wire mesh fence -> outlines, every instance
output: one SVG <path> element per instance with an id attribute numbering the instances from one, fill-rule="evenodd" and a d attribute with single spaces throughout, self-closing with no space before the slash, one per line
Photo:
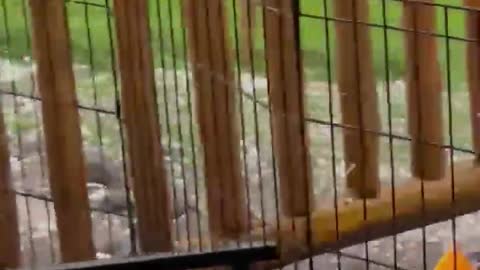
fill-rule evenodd
<path id="1" fill-rule="evenodd" d="M 478 87 L 480 82 L 479 57 L 480 19 L 477 1 L 337 0 L 210 0 L 205 2 L 185 0 L 112 1 L 108 0 L 58 0 L 64 5 L 75 80 L 75 90 L 84 158 L 91 225 L 91 238 L 96 258 L 134 256 L 161 249 L 176 254 L 217 250 L 225 248 L 277 244 L 282 261 L 264 268 L 281 266 L 320 269 L 433 269 L 440 256 L 450 248 L 468 253 L 478 251 L 479 172 L 476 153 L 480 152 Z M 39 0 L 1 0 L 0 63 L 0 92 L 7 137 L 12 187 L 16 197 L 21 265 L 36 267 L 64 262 L 65 241 L 52 186 L 51 162 L 56 144 L 64 145 L 65 137 L 49 135 L 44 115 L 62 114 L 62 109 L 48 112 L 48 108 L 70 107 L 72 101 L 45 99 L 50 88 L 40 81 L 39 59 L 32 51 L 44 41 L 32 34 L 42 27 L 54 31 L 53 23 L 40 26 L 33 7 L 47 5 L 45 13 L 55 9 Z M 50 85 L 61 96 L 65 87 Z M 11 255 L 0 255 L 0 265 Z M 158 217 L 167 208 L 167 218 Z M 156 193 L 164 184 L 169 189 Z M 167 234 L 171 239 L 158 241 Z M 59 37 L 53 43 L 64 44 Z M 152 223 L 165 231 L 156 230 Z"/>

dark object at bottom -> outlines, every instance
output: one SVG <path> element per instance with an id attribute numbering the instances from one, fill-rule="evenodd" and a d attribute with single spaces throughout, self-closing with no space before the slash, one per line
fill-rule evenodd
<path id="1" fill-rule="evenodd" d="M 219 251 L 215 252 L 199 253 L 168 256 L 161 254 L 118 259 L 92 261 L 75 263 L 62 264 L 42 269 L 49 270 L 106 270 L 141 269 L 175 269 L 179 270 L 183 269 L 204 268 L 219 266 L 230 266 L 236 270 L 247 270 L 253 263 L 278 259 L 278 255 L 274 246 L 263 246 L 263 247 L 243 248 Z"/>

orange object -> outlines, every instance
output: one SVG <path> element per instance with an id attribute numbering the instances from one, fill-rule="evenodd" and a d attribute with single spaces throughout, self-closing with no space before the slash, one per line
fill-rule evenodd
<path id="1" fill-rule="evenodd" d="M 454 267 L 455 261 L 455 253 L 452 247 L 451 249 L 442 256 L 435 267 L 434 270 L 475 270 L 475 269 L 472 263 L 466 256 L 458 247 L 456 250 L 456 268 Z"/>

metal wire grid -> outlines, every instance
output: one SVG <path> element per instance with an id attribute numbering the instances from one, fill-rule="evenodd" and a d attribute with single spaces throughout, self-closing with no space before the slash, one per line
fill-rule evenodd
<path id="1" fill-rule="evenodd" d="M 155 92 L 163 103 L 157 107 L 164 109 L 162 133 L 167 140 L 164 144 L 170 157 L 174 151 L 173 133 L 176 131 L 180 145 L 180 178 L 185 179 L 185 144 L 189 147 L 192 157 L 195 203 L 198 212 L 201 171 L 196 139 L 192 107 L 190 79 L 186 76 L 185 80 L 187 95 L 187 112 L 180 110 L 179 85 L 181 80 L 177 75 L 177 70 L 183 69 L 186 75 L 193 69 L 205 69 L 200 65 L 181 60 L 187 58 L 187 52 L 185 28 L 183 24 L 178 28 L 174 27 L 173 16 L 176 0 L 156 1 L 153 13 L 156 17 L 157 25 L 151 24 L 152 36 L 159 38 L 158 47 L 152 48 L 159 51 L 162 83 Z M 87 32 L 86 38 L 93 98 L 93 104 L 80 104 L 79 109 L 94 114 L 97 128 L 98 146 L 103 158 L 103 136 L 101 115 L 109 115 L 116 118 L 121 138 L 121 151 L 124 172 L 126 167 L 118 90 L 114 40 L 111 21 L 113 20 L 110 1 L 65 1 L 70 5 L 81 5 L 84 9 L 84 21 Z M 334 207 L 338 207 L 337 175 L 336 130 L 353 129 L 359 128 L 344 125 L 335 121 L 334 112 L 332 63 L 330 42 L 332 35 L 329 24 L 333 22 L 352 23 L 356 25 L 364 25 L 383 31 L 385 78 L 388 127 L 388 132 L 370 130 L 366 131 L 388 139 L 391 186 L 395 188 L 395 153 L 393 145 L 395 141 L 412 141 L 409 137 L 393 131 L 390 81 L 389 31 L 408 32 L 412 30 L 388 24 L 387 11 L 388 2 L 406 2 L 401 0 L 381 0 L 382 24 L 355 20 L 350 21 L 332 17 L 329 13 L 329 5 L 327 0 L 322 0 L 323 15 L 307 14 L 298 7 L 295 16 L 298 22 L 303 19 L 316 20 L 324 27 L 325 36 L 320 39 L 325 41 L 327 75 L 328 91 L 328 120 L 307 116 L 305 120 L 309 123 L 328 127 L 330 136 L 332 174 L 334 194 Z M 255 165 L 260 182 L 260 216 L 265 225 L 266 211 L 264 205 L 262 155 L 271 156 L 271 167 L 273 171 L 275 198 L 277 198 L 277 179 L 274 153 L 262 151 L 260 136 L 259 110 L 265 110 L 269 115 L 270 111 L 269 101 L 259 100 L 254 82 L 252 94 L 245 93 L 239 79 L 242 75 L 242 66 L 240 62 L 240 45 L 237 0 L 231 0 L 234 26 L 233 31 L 237 79 L 232 86 L 242 93 L 239 97 L 242 142 L 246 141 L 245 100 L 250 101 L 253 107 L 254 145 L 257 156 Z M 98 99 L 98 87 L 96 79 L 95 46 L 91 33 L 93 27 L 90 17 L 93 8 L 104 10 L 108 31 L 108 38 L 111 50 L 110 62 L 112 80 L 114 90 L 114 108 L 106 108 L 100 105 Z M 425 2 L 409 1 L 421 5 L 430 5 L 440 10 L 444 18 L 445 33 L 420 33 L 438 38 L 444 41 L 446 62 L 446 82 L 448 109 L 448 143 L 440 146 L 449 151 L 451 168 L 452 181 L 454 181 L 453 164 L 454 151 L 473 155 L 473 150 L 454 146 L 451 69 L 451 41 L 478 42 L 478 40 L 450 35 L 449 13 L 454 10 L 464 12 L 474 10 L 466 7 Z M 49 226 L 51 215 L 48 204 L 52 199 L 48 197 L 17 190 L 17 194 L 24 198 L 27 210 L 32 266 L 36 259 L 32 227 L 30 200 L 35 199 L 44 201 Z M 337 268 L 342 270 L 341 257 L 348 257 L 364 261 L 367 269 L 374 265 L 395 269 L 401 269 L 395 252 L 392 265 L 376 261 L 369 257 L 368 242 L 365 242 L 365 256 L 358 256 L 342 252 L 331 251 L 337 255 Z M 13 80 L 10 90 L 0 89 L 2 96 L 13 97 L 15 116 L 19 114 L 19 98 L 25 98 L 37 102 L 41 101 L 33 86 L 29 93 L 21 93 Z M 2 0 L 3 33 L 8 61 L 14 61 L 8 50 L 15 46 L 10 40 L 9 19 L 10 14 L 5 0 Z M 131 253 L 137 254 L 135 227 L 130 196 L 128 195 L 127 203 L 128 214 L 123 216 L 128 218 Z M 26 178 L 23 161 L 22 134 L 18 125 L 14 129 L 22 180 Z M 22 4 L 22 15 L 25 25 L 26 46 L 30 51 L 29 23 L 26 2 L 19 0 Z M 172 184 L 174 203 L 177 203 L 177 194 L 182 193 L 185 205 L 187 203 L 188 191 L 185 183 L 179 192 L 177 185 Z M 262 7 L 263 19 L 267 11 L 288 16 L 289 14 L 277 8 L 272 8 L 263 1 L 257 5 Z M 250 174 L 246 147 L 242 148 L 244 174 L 248 186 Z M 422 228 L 423 269 L 427 269 L 426 231 Z M 34 110 L 36 137 L 41 142 L 40 114 Z M 168 74 L 167 57 L 174 71 L 173 88 L 166 84 Z M 254 64 L 246 68 L 252 82 L 256 81 L 258 70 Z M 49 232 L 52 263 L 57 261 L 53 245 L 54 241 L 50 227 Z M 182 51 L 177 51 L 174 36 L 179 32 L 182 37 Z M 168 95 L 173 93 L 175 97 L 173 116 L 168 104 Z M 456 248 L 456 229 L 455 220 L 452 216 L 452 233 L 454 250 Z M 188 251 L 192 250 L 191 233 L 187 225 Z M 188 126 L 184 128 L 178 119 L 187 114 Z M 170 161 L 170 178 L 176 179 L 174 164 Z M 203 225 L 197 213 L 195 223 L 200 232 Z M 99 209 L 91 209 L 109 215 L 123 215 Z M 37 152 L 40 159 L 43 158 L 42 145 L 38 144 Z M 249 51 L 249 59 L 252 64 L 256 58 L 253 51 Z M 231 83 L 210 72 L 211 76 L 227 84 Z M 203 245 L 202 232 L 198 233 L 201 252 Z M 177 222 L 176 239 L 180 238 L 180 230 Z M 184 132 L 189 133 L 189 142 L 184 141 Z M 185 216 L 189 225 L 191 218 L 187 210 Z M 123 188 L 130 194 L 127 180 Z M 278 202 L 274 201 L 277 211 L 274 215 L 278 218 Z M 163 13 L 167 14 L 167 21 L 160 19 Z M 44 179 L 47 175 L 42 166 L 41 174 Z M 395 251 L 397 245 L 395 235 L 393 237 Z M 314 268 L 314 262 L 310 258 L 310 267 Z M 452 191 L 452 201 L 455 202 L 455 195 Z M 292 1 L 298 6 L 302 1 Z M 170 55 L 165 47 L 170 46 Z M 32 85 L 36 83 L 32 75 Z M 249 205 L 251 199 L 247 191 Z M 393 203 L 393 213 L 397 212 Z M 393 188 L 392 197 L 396 194 Z M 270 140 L 274 139 L 270 133 Z"/>

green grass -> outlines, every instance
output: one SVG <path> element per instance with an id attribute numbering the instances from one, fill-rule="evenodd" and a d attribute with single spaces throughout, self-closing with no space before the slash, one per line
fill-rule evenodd
<path id="1" fill-rule="evenodd" d="M 370 0 L 370 14 L 369 23 L 374 24 L 379 26 L 371 27 L 371 33 L 373 44 L 373 52 L 376 75 L 381 79 L 385 78 L 385 71 L 386 69 L 385 58 L 386 47 L 388 46 L 388 62 L 391 78 L 396 79 L 400 77 L 404 74 L 404 64 L 405 60 L 404 47 L 404 34 L 398 30 L 390 29 L 386 30 L 387 40 L 387 44 L 385 44 L 384 39 L 385 30 L 381 27 L 385 24 L 383 16 L 383 7 L 382 3 L 385 2 L 386 20 L 386 25 L 393 27 L 402 27 L 401 22 L 402 10 L 403 3 L 399 1 L 394 1 Z M 314 67 L 314 75 L 319 72 L 322 78 L 326 78 L 326 60 L 327 56 L 325 35 L 326 37 L 325 22 L 326 21 L 304 17 L 301 22 L 301 40 L 305 55 L 310 56 L 305 58 L 307 62 L 307 67 Z M 450 45 L 451 77 L 454 82 L 463 82 L 465 70 L 464 64 L 465 43 L 450 40 Z M 464 12 L 458 10 L 448 9 L 448 35 L 463 38 L 465 37 L 464 20 Z M 319 16 L 323 16 L 325 13 L 323 5 L 317 4 L 321 1 L 301 1 L 302 5 L 301 9 L 304 14 Z M 437 38 L 439 46 L 439 57 L 443 70 L 447 71 L 446 50 L 446 38 Z M 446 35 L 444 9 L 437 7 L 437 33 Z M 335 35 L 334 22 L 328 23 L 330 35 L 330 49 L 335 48 Z M 434 1 L 437 3 L 447 4 L 455 6 L 461 5 L 462 2 L 458 0 Z M 327 6 L 327 15 L 333 17 L 333 6 L 331 1 Z M 334 62 L 333 49 L 330 56 Z"/>
<path id="2" fill-rule="evenodd" d="M 68 6 L 69 21 L 74 58 L 76 62 L 91 65 L 98 70 L 106 70 L 111 68 L 111 44 L 106 13 L 103 8 L 93 7 L 86 9 L 81 5 L 71 2 Z M 155 54 L 155 62 L 158 67 L 162 64 L 162 59 L 169 60 L 176 58 L 179 65 L 184 60 L 183 35 L 181 25 L 179 0 L 149 0 L 150 5 L 151 35 L 152 44 Z M 22 0 L 3 0 L 3 7 L 0 15 L 2 23 L 0 35 L 0 43 L 2 47 L 0 57 L 10 57 L 17 59 L 30 54 Z M 326 61 L 327 57 L 326 44 L 325 21 L 317 18 L 301 17 L 301 44 L 304 56 L 307 75 L 314 80 L 325 80 L 327 76 Z M 401 32 L 394 30 L 388 30 L 388 62 L 391 78 L 395 79 L 402 76 L 404 67 L 403 36 Z M 451 76 L 453 83 L 460 83 L 465 81 L 465 65 L 464 61 L 465 43 L 458 41 L 451 41 L 450 57 L 451 63 Z M 385 54 L 384 31 L 381 27 L 372 27 L 372 35 L 376 76 L 381 79 L 385 77 Z M 263 33 L 261 29 L 262 19 L 262 12 L 258 9 L 257 23 L 258 27 L 255 34 L 256 70 L 263 74 L 264 68 L 263 50 L 264 46 Z M 450 9 L 448 13 L 449 35 L 457 37 L 464 37 L 464 16 L 463 11 Z M 402 3 L 398 1 L 386 0 L 387 25 L 396 27 L 400 26 Z M 323 1 L 313 0 L 300 0 L 302 13 L 317 16 L 324 16 L 324 11 Z M 383 25 L 382 0 L 370 0 L 370 23 Z M 235 47 L 233 12 L 233 1 L 227 0 L 231 41 Z M 443 68 L 446 72 L 446 39 L 438 38 L 439 46 L 439 58 Z M 443 8 L 437 8 L 438 33 L 445 33 L 444 12 Z M 331 21 L 328 25 L 330 32 L 330 49 L 335 47 L 334 25 Z M 453 5 L 460 5 L 462 0 L 443 0 L 435 2 Z M 327 14 L 331 17 L 333 12 L 332 0 L 327 0 Z M 89 0 L 89 2 L 103 5 L 105 0 Z M 172 16 L 168 15 L 169 3 L 171 3 Z M 7 42 L 6 24 L 8 24 L 8 36 L 9 42 Z M 88 34 L 92 39 L 91 48 L 88 40 Z M 334 62 L 333 50 L 329 55 Z M 86 22 L 87 14 L 89 23 L 88 28 Z M 112 17 L 111 25 L 115 24 Z"/>
<path id="3" fill-rule="evenodd" d="M 112 46 L 111 42 L 115 43 L 115 33 L 113 16 L 108 17 L 105 8 L 90 5 L 88 8 L 81 4 L 76 3 L 82 0 L 67 4 L 68 21 L 72 43 L 73 56 L 76 63 L 91 65 L 98 70 L 106 70 L 111 68 L 111 58 Z M 31 55 L 30 46 L 31 42 L 28 35 L 30 31 L 29 18 L 25 16 L 25 9 L 27 5 L 21 0 L 1 0 L 2 5 L 0 9 L 0 40 L 1 52 L 0 57 L 20 61 L 24 56 Z M 171 3 L 172 17 L 169 17 L 167 1 L 162 0 L 160 6 L 157 6 L 156 1 L 150 1 L 150 12 L 152 36 L 152 47 L 158 52 L 163 45 L 163 54 L 171 57 L 172 46 L 169 29 L 172 26 L 174 30 L 174 45 L 179 51 L 182 43 L 182 34 L 180 24 L 180 16 L 179 1 L 173 0 Z M 105 0 L 88 0 L 88 2 L 100 5 L 105 5 Z M 160 25 L 162 26 L 162 38 L 163 42 L 161 46 L 158 37 Z M 112 28 L 109 32 L 109 22 Z M 184 58 L 180 52 L 179 58 Z M 159 55 L 155 60 L 159 60 Z"/>

